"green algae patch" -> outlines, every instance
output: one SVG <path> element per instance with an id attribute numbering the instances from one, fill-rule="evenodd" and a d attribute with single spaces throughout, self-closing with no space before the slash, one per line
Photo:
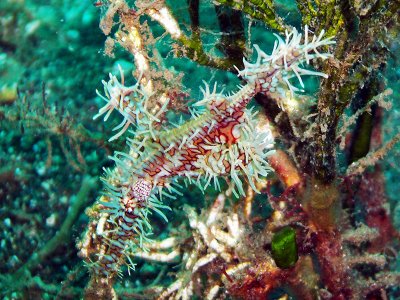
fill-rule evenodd
<path id="1" fill-rule="evenodd" d="M 272 256 L 275 262 L 278 267 L 283 269 L 292 267 L 298 259 L 298 254 L 296 240 L 296 232 L 293 228 L 289 227 L 285 227 L 280 230 L 273 235 L 271 246 L 272 252 Z"/>
<path id="2" fill-rule="evenodd" d="M 4 85 L 1 87 L 0 88 L 0 105 L 9 105 L 13 103 L 17 98 L 18 97 L 17 92 L 17 85 L 15 84 L 11 86 Z"/>

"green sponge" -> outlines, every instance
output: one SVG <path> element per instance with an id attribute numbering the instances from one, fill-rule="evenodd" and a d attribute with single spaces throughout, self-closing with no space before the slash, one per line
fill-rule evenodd
<path id="1" fill-rule="evenodd" d="M 292 267 L 296 262 L 298 258 L 298 254 L 296 242 L 296 231 L 291 227 L 288 226 L 281 229 L 273 235 L 271 246 L 272 250 L 272 256 L 275 262 L 278 267 L 283 269 Z"/>

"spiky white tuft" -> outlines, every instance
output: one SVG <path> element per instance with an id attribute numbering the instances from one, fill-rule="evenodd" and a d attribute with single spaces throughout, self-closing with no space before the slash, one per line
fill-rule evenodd
<path id="1" fill-rule="evenodd" d="M 301 76 L 308 75 L 320 76 L 326 78 L 327 76 L 325 73 L 309 70 L 299 67 L 304 63 L 308 64 L 313 59 L 319 58 L 324 60 L 332 55 L 328 52 L 322 53 L 317 50 L 321 47 L 327 46 L 335 43 L 333 37 L 323 38 L 324 34 L 324 30 L 317 36 L 314 35 L 311 41 L 309 41 L 308 28 L 306 25 L 304 41 L 302 44 L 302 35 L 294 28 L 290 33 L 286 31 L 284 41 L 278 34 L 273 34 L 277 37 L 272 52 L 269 56 L 257 46 L 259 45 L 253 45 L 257 53 L 257 58 L 255 63 L 250 63 L 243 58 L 245 68 L 237 73 L 247 81 L 256 85 L 257 91 L 267 94 L 277 94 L 282 97 L 286 97 L 286 90 L 289 89 L 292 95 L 298 91 L 303 91 L 290 83 L 290 79 L 296 77 L 301 87 L 304 88 L 304 84 L 302 80 Z"/>

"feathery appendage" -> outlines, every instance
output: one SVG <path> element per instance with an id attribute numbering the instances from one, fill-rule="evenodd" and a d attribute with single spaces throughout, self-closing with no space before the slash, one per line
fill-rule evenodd
<path id="1" fill-rule="evenodd" d="M 308 27 L 305 25 L 305 31 L 304 42 L 302 43 L 302 34 L 297 32 L 295 28 L 289 33 L 286 31 L 284 41 L 278 34 L 273 34 L 277 37 L 272 52 L 269 56 L 259 48 L 258 45 L 253 45 L 257 53 L 257 58 L 254 65 L 243 59 L 245 69 L 238 71 L 238 75 L 241 76 L 248 82 L 254 83 L 257 87 L 257 91 L 268 95 L 277 101 L 280 106 L 286 97 L 289 89 L 292 97 L 297 91 L 303 91 L 304 85 L 301 76 L 306 75 L 320 76 L 326 78 L 328 76 L 324 73 L 305 69 L 300 66 L 303 64 L 309 64 L 310 61 L 317 58 L 324 60 L 332 56 L 330 53 L 322 53 L 318 51 L 318 48 L 335 44 L 333 37 L 323 38 L 324 34 L 324 29 L 317 37 L 315 34 L 309 42 Z M 296 77 L 302 89 L 295 87 L 289 80 Z"/>
<path id="2" fill-rule="evenodd" d="M 160 122 L 160 116 L 165 112 L 166 103 L 155 114 L 151 114 L 147 108 L 151 95 L 146 94 L 140 84 L 140 79 L 133 87 L 125 87 L 121 70 L 121 84 L 113 75 L 108 82 L 104 82 L 107 105 L 102 108 L 97 116 L 107 113 L 105 120 L 114 109 L 123 114 L 124 120 L 116 129 L 123 129 L 111 139 L 119 138 L 131 125 L 135 127 L 135 137 L 127 138 L 128 152 L 116 152 L 112 158 L 116 164 L 114 170 L 105 170 L 104 184 L 105 190 L 92 211 L 92 222 L 81 246 L 81 254 L 88 262 L 92 262 L 92 274 L 112 280 L 126 261 L 132 266 L 128 253 L 132 253 L 136 247 L 143 248 L 144 241 L 148 242 L 152 230 L 148 217 L 154 210 L 166 219 L 161 210 L 166 207 L 162 204 L 162 197 L 175 198 L 174 194 L 179 194 L 179 185 L 175 180 L 182 177 L 198 185 L 204 191 L 211 183 L 219 190 L 219 177 L 230 177 L 233 191 L 236 196 L 245 195 L 241 177 L 245 178 L 252 188 L 257 191 L 254 181 L 266 176 L 270 170 L 267 158 L 273 145 L 273 138 L 268 125 L 260 126 L 253 111 L 246 106 L 256 93 L 267 93 L 276 98 L 277 93 L 290 92 L 294 93 L 297 89 L 289 83 L 289 79 L 296 76 L 302 85 L 301 75 L 325 76 L 325 74 L 300 68 L 301 64 L 316 58 L 327 59 L 329 53 L 319 53 L 317 48 L 332 44 L 331 38 L 322 39 L 323 32 L 309 43 L 306 29 L 305 42 L 301 44 L 301 36 L 294 28 L 291 33 L 287 33 L 285 42 L 279 36 L 271 55 L 267 55 L 255 46 L 259 56 L 253 65 L 245 61 L 245 69 L 238 73 L 248 82 L 235 93 L 229 96 L 217 91 L 216 84 L 211 92 L 207 84 L 202 88 L 203 98 L 191 107 L 192 119 L 174 127 L 170 127 Z"/>
<path id="3" fill-rule="evenodd" d="M 104 121 L 107 121 L 112 112 L 116 110 L 124 117 L 121 123 L 113 129 L 113 131 L 120 130 L 120 131 L 109 139 L 109 142 L 119 138 L 130 126 L 134 126 L 139 131 L 148 131 L 153 135 L 153 125 L 161 121 L 157 118 L 166 108 L 168 101 L 165 102 L 159 112 L 155 115 L 149 112 L 148 107 L 150 95 L 145 91 L 144 87 L 140 84 L 141 80 L 142 74 L 138 77 L 136 84 L 128 87 L 124 86 L 124 74 L 122 68 L 118 65 L 120 73 L 121 81 L 120 83 L 115 75 L 109 74 L 109 81 L 107 82 L 103 80 L 104 92 L 105 96 L 102 96 L 96 89 L 96 92 L 107 104 L 100 109 L 98 113 L 92 118 L 95 119 L 105 114 Z"/>

